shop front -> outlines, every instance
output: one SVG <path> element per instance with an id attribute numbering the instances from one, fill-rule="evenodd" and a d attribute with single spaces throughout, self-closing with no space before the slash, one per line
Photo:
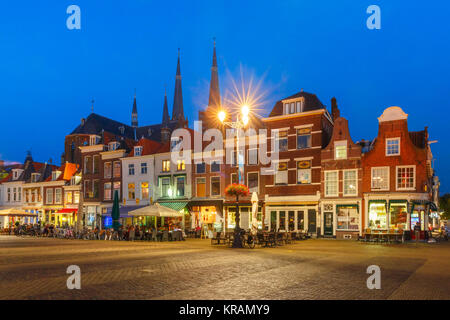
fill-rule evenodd
<path id="1" fill-rule="evenodd" d="M 400 195 L 383 197 L 366 196 L 365 199 L 367 204 L 366 227 L 372 230 L 395 232 L 406 232 L 406 239 L 415 239 L 414 232 L 410 232 L 418 222 L 421 229 L 420 238 L 424 239 L 428 224 L 428 214 L 429 210 L 428 201 L 420 198 L 424 198 L 427 194 L 411 194 L 409 195 L 405 194 L 404 196 Z"/>
<path id="2" fill-rule="evenodd" d="M 360 215 L 361 199 L 345 199 L 341 200 L 328 200 L 321 203 L 322 216 L 323 218 L 321 222 L 323 231 L 322 235 L 325 237 L 334 237 L 337 239 L 354 240 L 358 240 L 361 233 Z"/>
<path id="3" fill-rule="evenodd" d="M 240 228 L 246 230 L 250 230 L 252 222 L 252 204 L 249 202 L 245 202 L 243 203 L 239 203 L 240 223 Z M 236 223 L 236 202 L 226 202 L 224 205 L 224 209 L 226 230 L 231 231 L 235 229 Z M 257 220 L 258 230 L 263 230 L 263 202 L 259 200 L 257 216 Z"/>
<path id="4" fill-rule="evenodd" d="M 223 217 L 223 212 L 224 208 L 222 199 L 218 200 L 191 200 L 188 205 L 188 208 L 190 215 L 189 219 L 190 223 L 186 223 L 186 230 L 201 230 L 201 237 L 207 237 L 211 236 L 213 232 L 218 232 L 223 230 L 225 221 Z"/>
<path id="5" fill-rule="evenodd" d="M 55 220 L 59 226 L 72 226 L 76 223 L 77 219 L 77 215 L 78 209 L 76 208 L 64 208 L 57 211 L 53 214 L 55 218 Z"/>

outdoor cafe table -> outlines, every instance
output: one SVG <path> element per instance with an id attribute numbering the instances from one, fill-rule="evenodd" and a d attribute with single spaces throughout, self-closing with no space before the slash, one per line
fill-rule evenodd
<path id="1" fill-rule="evenodd" d="M 367 236 L 368 234 L 370 240 L 373 238 L 377 239 L 381 239 L 385 238 L 388 242 L 389 241 L 393 238 L 396 242 L 398 239 L 398 237 L 402 237 L 403 233 L 396 232 L 392 233 L 384 232 L 372 232 L 370 233 L 366 233 Z"/>

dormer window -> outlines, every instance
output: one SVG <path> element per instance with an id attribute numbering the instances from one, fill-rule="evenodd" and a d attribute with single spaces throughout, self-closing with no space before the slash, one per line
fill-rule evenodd
<path id="1" fill-rule="evenodd" d="M 149 128 L 148 131 L 148 136 L 151 136 L 153 132 L 151 128 Z"/>
<path id="2" fill-rule="evenodd" d="M 117 142 L 110 142 L 109 145 L 109 150 L 112 151 L 117 150 L 119 146 L 119 143 Z"/>
<path id="3" fill-rule="evenodd" d="M 60 171 L 53 171 L 52 174 L 52 181 L 58 180 L 57 179 L 61 173 Z"/>
<path id="4" fill-rule="evenodd" d="M 73 176 L 72 178 L 71 176 L 70 185 L 76 185 L 76 176 Z"/>
<path id="5" fill-rule="evenodd" d="M 179 137 L 174 137 L 172 138 L 171 139 L 171 148 L 172 152 L 181 142 L 183 140 Z"/>
<path id="6" fill-rule="evenodd" d="M 40 175 L 39 173 L 32 173 L 31 178 L 31 182 L 33 183 L 38 182 Z"/>
<path id="7" fill-rule="evenodd" d="M 121 134 L 123 135 L 125 130 L 125 127 L 123 126 L 121 126 L 118 128 Z"/>
<path id="8" fill-rule="evenodd" d="M 13 176 L 13 180 L 17 180 L 20 176 L 20 174 L 21 174 L 23 170 L 19 169 L 14 169 L 12 170 Z"/>
<path id="9" fill-rule="evenodd" d="M 283 114 L 285 115 L 299 113 L 304 111 L 304 100 L 302 99 L 295 101 L 284 102 L 283 105 Z"/>
<path id="10" fill-rule="evenodd" d="M 137 156 L 141 156 L 142 154 L 142 146 L 137 146 L 135 147 L 134 148 L 134 155 Z"/>
<path id="11" fill-rule="evenodd" d="M 90 138 L 89 143 L 90 145 L 94 145 L 98 144 L 98 143 L 100 139 L 100 137 L 95 135 L 91 135 Z"/>

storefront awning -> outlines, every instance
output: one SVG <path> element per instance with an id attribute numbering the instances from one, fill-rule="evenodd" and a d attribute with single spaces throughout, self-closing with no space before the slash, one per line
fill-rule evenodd
<path id="1" fill-rule="evenodd" d="M 188 205 L 189 201 L 174 201 L 172 202 L 157 202 L 161 205 L 174 210 L 176 211 L 180 211 L 182 210 Z"/>
<path id="2" fill-rule="evenodd" d="M 77 213 L 78 211 L 78 209 L 77 209 L 63 208 L 65 209 L 61 209 L 55 213 L 58 213 L 56 214 L 60 213 L 64 214 L 65 213 Z"/>

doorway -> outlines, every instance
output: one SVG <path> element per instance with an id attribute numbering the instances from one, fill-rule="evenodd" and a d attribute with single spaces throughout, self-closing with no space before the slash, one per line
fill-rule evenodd
<path id="1" fill-rule="evenodd" d="M 324 235 L 327 236 L 333 236 L 333 212 L 324 212 Z"/>

